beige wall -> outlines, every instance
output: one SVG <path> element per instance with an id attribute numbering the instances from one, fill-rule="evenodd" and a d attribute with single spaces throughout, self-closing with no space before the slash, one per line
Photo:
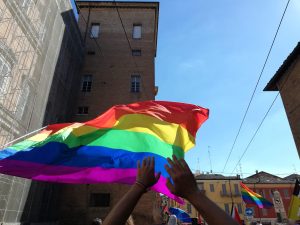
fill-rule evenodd
<path id="1" fill-rule="evenodd" d="M 230 182 L 227 180 L 197 180 L 198 185 L 201 190 L 203 186 L 204 188 L 204 194 L 211 200 L 215 203 L 222 209 L 225 211 L 225 204 L 228 204 L 229 209 L 229 213 L 231 211 L 232 203 L 232 201 L 237 208 L 238 208 L 238 204 L 241 206 L 243 211 L 245 210 L 245 205 L 244 207 L 243 202 L 240 193 L 240 184 L 239 184 L 241 180 L 230 180 Z M 179 205 L 181 204 L 172 201 L 172 205 L 176 207 L 178 207 L 184 210 L 189 213 L 190 216 L 194 218 L 198 218 L 199 214 L 196 209 L 192 206 L 191 207 L 191 211 L 188 210 L 188 206 L 189 202 L 187 202 L 183 205 Z M 226 193 L 222 194 L 222 184 L 226 184 Z M 236 195 L 234 187 L 235 184 L 237 184 L 239 189 L 239 191 Z M 214 191 L 210 191 L 210 185 L 211 183 L 214 187 Z M 243 218 L 243 213 L 239 213 L 239 214 L 242 220 Z M 232 193 L 232 199 L 231 196 L 231 191 Z M 231 189 L 230 191 L 230 187 L 231 185 Z"/>

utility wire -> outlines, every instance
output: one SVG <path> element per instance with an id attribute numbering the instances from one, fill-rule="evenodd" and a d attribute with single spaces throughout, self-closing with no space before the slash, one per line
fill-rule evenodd
<path id="1" fill-rule="evenodd" d="M 125 35 L 129 48 L 131 51 L 132 53 L 132 47 L 129 40 L 124 24 L 119 11 L 116 4 L 116 1 L 114 1 L 115 7 L 120 21 L 122 26 L 123 32 L 124 30 Z M 92 32 L 88 33 L 90 34 L 95 43 L 99 50 L 101 55 L 104 56 L 101 47 L 98 42 L 96 36 L 95 38 Z M 81 16 L 81 17 L 87 26 L 88 26 L 88 22 L 87 21 L 81 12 L 80 8 L 78 7 L 76 7 L 78 12 Z M 133 57 L 133 61 L 136 68 L 138 69 L 138 66 L 134 58 Z M 145 94 L 147 98 L 151 99 L 147 92 L 146 91 L 143 93 Z M 143 86 L 144 91 L 145 89 L 144 84 L 142 81 L 141 83 Z"/>
<path id="2" fill-rule="evenodd" d="M 264 116 L 256 130 L 253 135 L 246 147 L 245 150 L 244 150 L 242 155 L 239 159 L 232 172 L 232 174 L 242 159 L 249 148 L 252 142 L 257 134 L 259 130 L 266 118 L 274 104 L 277 99 L 277 98 L 279 95 L 279 93 L 277 93 L 277 94 L 272 102 Z"/>
<path id="3" fill-rule="evenodd" d="M 273 100 L 267 111 L 264 116 L 258 127 L 254 133 L 252 137 L 246 147 L 243 153 L 239 159 L 237 164 L 235 166 L 231 173 L 232 175 L 237 166 L 240 162 L 244 156 L 245 154 L 248 150 L 252 142 L 259 130 L 264 121 L 274 104 L 280 93 L 279 91 Z M 291 74 L 295 67 L 295 65 L 293 65 L 289 70 L 288 74 L 287 74 L 285 79 L 282 84 L 281 88 L 281 92 L 285 87 L 285 85 L 286 85 L 289 78 L 290 78 L 290 74 Z"/>
<path id="4" fill-rule="evenodd" d="M 124 24 L 119 11 L 116 1 L 114 0 L 115 7 L 119 18 L 120 22 L 126 38 L 128 45 L 130 50 L 132 51 L 133 49 L 132 47 L 126 31 Z M 134 63 L 136 67 L 137 69 L 138 67 L 138 66 L 134 58 L 133 59 Z"/>
<path id="5" fill-rule="evenodd" d="M 254 89 L 251 96 L 250 100 L 248 104 L 242 120 L 237 133 L 235 137 L 234 141 L 229 153 L 222 171 L 224 172 L 227 165 L 230 157 L 233 151 L 235 145 L 240 133 L 242 127 L 244 123 L 246 117 L 248 113 L 250 106 L 252 102 L 257 89 L 259 83 L 261 78 L 264 71 L 274 44 L 278 33 L 282 23 L 284 17 L 287 9 L 290 2 L 290 0 L 288 0 L 287 4 L 286 5 L 280 21 L 278 26 L 274 37 L 272 43 L 270 47 L 266 58 L 260 73 Z"/>
<path id="6" fill-rule="evenodd" d="M 103 57 L 103 53 L 101 48 L 96 38 L 93 34 L 94 33 L 90 32 L 89 35 L 91 35 L 91 36 L 99 50 L 100 53 Z M 81 12 L 80 8 L 78 7 L 76 7 L 78 12 L 79 15 L 80 13 L 81 17 L 87 26 L 87 29 L 89 29 L 88 27 L 89 25 L 87 21 Z M 86 32 L 88 32 L 87 30 Z"/>
<path id="7" fill-rule="evenodd" d="M 121 24 L 123 30 L 128 44 L 128 46 L 131 52 L 133 51 L 133 49 L 131 45 L 130 41 L 128 37 L 128 35 L 125 28 L 123 21 L 118 8 L 116 0 L 114 0 L 115 7 Z M 141 79 L 141 83 L 144 91 L 144 93 L 148 99 L 152 99 L 151 95 L 150 97 L 149 95 L 145 88 L 145 86 L 143 80 L 144 79 Z M 132 57 L 133 61 L 133 62 L 137 70 L 139 71 L 139 67 L 134 57 L 133 58 Z"/>

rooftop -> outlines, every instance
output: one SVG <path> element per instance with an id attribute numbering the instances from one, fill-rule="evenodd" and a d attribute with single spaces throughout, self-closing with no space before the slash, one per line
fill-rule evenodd
<path id="1" fill-rule="evenodd" d="M 235 176 L 224 176 L 220 174 L 197 174 L 199 175 L 195 175 L 195 179 L 198 180 L 241 180 L 240 176 L 239 175 Z"/>
<path id="2" fill-rule="evenodd" d="M 281 178 L 275 175 L 262 171 L 260 172 L 258 172 L 255 174 L 243 179 L 243 183 L 253 183 L 270 184 L 287 184 L 296 182 L 294 181 L 296 180 L 291 180 L 292 178 L 291 179 Z"/>
<path id="3" fill-rule="evenodd" d="M 294 49 L 286 59 L 280 67 L 275 74 L 268 83 L 264 89 L 264 91 L 278 91 L 277 83 L 286 72 L 293 63 L 300 55 L 300 43 L 299 41 L 297 45 Z"/>

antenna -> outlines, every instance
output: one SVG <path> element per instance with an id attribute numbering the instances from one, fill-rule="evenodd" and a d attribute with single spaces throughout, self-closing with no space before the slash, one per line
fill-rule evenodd
<path id="1" fill-rule="evenodd" d="M 212 173 L 212 165 L 210 151 L 210 146 L 208 146 L 208 152 L 210 164 L 210 173 Z"/>
<path id="2" fill-rule="evenodd" d="M 197 175 L 201 174 L 200 170 L 200 166 L 199 157 L 197 159 L 197 165 L 195 173 Z"/>
<path id="3" fill-rule="evenodd" d="M 240 172 L 240 176 L 243 180 L 242 166 L 241 162 L 239 164 Z"/>
<path id="4" fill-rule="evenodd" d="M 297 174 L 297 170 L 296 169 L 295 164 L 292 164 L 295 174 Z"/>

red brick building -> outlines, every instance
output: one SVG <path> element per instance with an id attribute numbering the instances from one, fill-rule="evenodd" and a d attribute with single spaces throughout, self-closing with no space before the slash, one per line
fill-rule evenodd
<path id="1" fill-rule="evenodd" d="M 79 16 L 78 25 L 83 38 L 85 49 L 85 57 L 81 73 L 81 84 L 77 87 L 78 97 L 73 107 L 73 121 L 85 121 L 94 118 L 114 105 L 155 99 L 156 90 L 155 83 L 155 62 L 157 37 L 159 2 L 103 1 L 76 1 Z M 90 224 L 96 218 L 104 219 L 113 206 L 118 202 L 129 189 L 129 185 L 113 184 L 92 184 L 90 185 L 64 185 L 61 192 L 62 196 L 60 209 L 61 217 L 61 224 L 68 225 L 77 225 Z M 149 192 L 141 198 L 132 215 L 135 224 L 154 224 L 153 217 L 153 207 L 156 197 L 154 192 Z"/>
<path id="2" fill-rule="evenodd" d="M 261 220 L 262 224 L 269 225 L 274 224 L 276 220 L 284 220 L 286 217 L 288 211 L 295 183 L 296 174 L 295 176 L 289 176 L 285 178 L 281 178 L 277 176 L 262 171 L 243 179 L 243 183 L 247 185 L 250 189 L 259 194 L 274 204 L 274 207 L 267 209 L 259 209 L 256 205 L 252 204 L 246 204 L 246 208 L 251 208 L 254 210 L 254 214 L 252 222 Z M 284 209 L 280 209 L 281 203 L 277 204 L 278 200 L 274 201 L 274 194 L 277 190 L 280 196 L 280 200 L 282 203 Z M 275 199 L 276 200 L 276 195 Z"/>
<path id="3" fill-rule="evenodd" d="M 278 70 L 269 82 L 263 91 L 279 91 L 282 99 L 287 116 L 294 139 L 298 154 L 300 158 L 300 127 L 299 123 L 300 119 L 300 62 L 300 41 L 294 49 L 286 59 Z"/>

